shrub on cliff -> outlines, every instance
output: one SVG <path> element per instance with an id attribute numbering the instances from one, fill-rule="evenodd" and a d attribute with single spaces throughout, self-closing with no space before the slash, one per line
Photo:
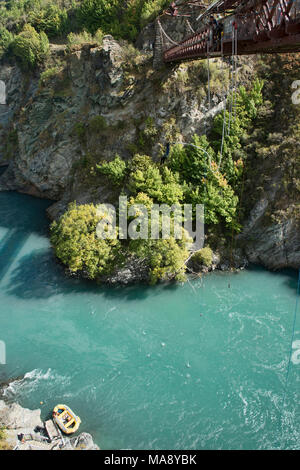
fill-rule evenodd
<path id="1" fill-rule="evenodd" d="M 181 240 L 177 240 L 173 237 L 166 239 L 160 239 L 151 245 L 151 253 L 149 253 L 151 270 L 150 273 L 150 283 L 154 284 L 161 280 L 165 281 L 174 280 L 181 282 L 186 280 L 185 272 L 186 270 L 185 262 L 189 253 L 187 248 L 189 239 L 186 237 Z"/>
<path id="2" fill-rule="evenodd" d="M 104 117 L 100 115 L 99 115 L 92 117 L 90 121 L 89 122 L 89 130 L 93 133 L 98 133 L 106 129 L 107 127 L 107 123 Z"/>
<path id="3" fill-rule="evenodd" d="M 115 272 L 126 260 L 134 256 L 143 260 L 148 268 L 150 282 L 154 284 L 160 280 L 184 280 L 185 262 L 188 256 L 188 246 L 191 241 L 186 232 L 182 228 L 182 239 L 175 239 L 171 230 L 169 239 L 154 239 L 150 238 L 151 216 L 150 212 L 154 201 L 146 195 L 140 192 L 136 198 L 131 198 L 127 208 L 129 214 L 129 209 L 134 207 L 138 204 L 143 204 L 149 210 L 149 216 L 145 223 L 149 230 L 146 238 L 129 238 L 129 240 L 109 239 L 98 238 L 96 231 L 97 224 L 103 219 L 93 204 L 87 205 L 77 205 L 73 202 L 58 222 L 54 222 L 51 226 L 51 240 L 56 256 L 73 272 L 79 272 L 89 278 L 94 279 Z M 135 209 L 128 217 L 128 227 L 134 225 L 137 234 L 141 231 L 141 223 L 139 208 Z"/>
<path id="4" fill-rule="evenodd" d="M 85 273 L 89 278 L 93 279 L 100 275 L 110 272 L 116 264 L 120 249 L 120 242 L 117 240 L 105 240 L 97 238 L 96 229 L 97 225 L 101 220 L 101 216 L 97 214 L 97 209 L 93 204 L 87 205 L 77 205 L 73 202 L 58 222 L 54 222 L 51 226 L 51 241 L 54 247 L 56 256 L 73 272 L 79 271 Z"/>
<path id="5" fill-rule="evenodd" d="M 235 194 L 233 189 L 228 183 L 225 175 L 221 173 L 216 162 L 217 158 L 213 150 L 209 145 L 205 136 L 194 136 L 193 141 L 193 146 L 183 147 L 178 145 L 173 148 L 168 164 L 173 171 L 177 171 L 184 191 L 184 202 L 192 204 L 204 204 L 205 208 L 205 224 L 210 225 L 224 224 L 230 228 L 239 229 L 236 220 L 236 210 L 238 202 L 238 198 Z"/>
<path id="6" fill-rule="evenodd" d="M 171 280 L 184 281 L 186 268 L 185 263 L 189 253 L 189 246 L 192 241 L 185 229 L 181 226 L 181 238 L 175 238 L 174 233 L 175 222 L 182 224 L 181 216 L 177 219 L 175 219 L 174 213 L 170 213 L 171 218 L 170 225 L 170 230 L 168 238 L 162 238 L 162 227 L 163 217 L 161 213 L 156 220 L 152 220 L 152 215 L 153 201 L 146 193 L 138 193 L 136 197 L 131 198 L 128 205 L 128 211 L 133 210 L 135 216 L 129 218 L 130 223 L 139 224 L 139 218 L 141 214 L 140 204 L 146 209 L 148 216 L 145 223 L 147 226 L 139 227 L 141 231 L 148 228 L 148 234 L 152 233 L 152 228 L 157 224 L 157 229 L 160 234 L 160 239 L 155 239 L 150 237 L 146 238 L 130 239 L 128 246 L 129 252 L 133 253 L 140 258 L 147 260 L 149 268 L 149 279 L 151 284 L 155 284 L 159 281 L 166 281 Z"/>
<path id="7" fill-rule="evenodd" d="M 49 53 L 49 40 L 44 32 L 38 33 L 33 27 L 29 25 L 25 25 L 23 31 L 16 36 L 13 41 L 11 45 L 11 49 L 13 53 L 19 60 L 24 68 L 28 69 L 33 68 L 39 64 L 42 63 Z"/>
<path id="8" fill-rule="evenodd" d="M 109 162 L 103 162 L 97 165 L 97 169 L 100 174 L 105 175 L 111 180 L 111 182 L 118 186 L 124 182 L 124 180 L 126 172 L 126 163 L 118 156 L 120 155 L 116 155 L 115 159 L 113 161 Z"/>
<path id="9" fill-rule="evenodd" d="M 247 90 L 242 85 L 236 97 L 229 97 L 229 102 L 231 99 L 233 108 L 231 117 L 226 110 L 225 117 L 226 129 L 231 131 L 224 134 L 222 158 L 220 158 L 220 143 L 222 140 L 223 130 L 223 122 L 224 120 L 223 113 L 219 113 L 214 119 L 213 126 L 210 138 L 212 146 L 221 162 L 221 170 L 226 176 L 228 181 L 233 187 L 237 186 L 243 170 L 243 161 L 245 158 L 245 154 L 242 143 L 247 137 L 248 132 L 251 128 L 252 123 L 255 119 L 259 108 L 263 103 L 262 90 L 264 83 L 261 79 L 256 79 L 253 83 L 251 89 Z"/>
<path id="10" fill-rule="evenodd" d="M 111 34 L 118 38 L 128 39 L 134 41 L 142 27 L 148 22 L 155 18 L 163 8 L 168 5 L 169 0 L 133 0 L 125 2 L 122 0 L 110 0 L 108 3 L 107 0 L 84 0 L 76 7 L 76 18 L 80 29 L 85 29 L 94 34 L 99 27 L 107 34 Z"/>
<path id="11" fill-rule="evenodd" d="M 13 40 L 14 36 L 12 33 L 5 28 L 0 26 L 0 56 L 9 51 L 10 46 Z"/>
<path id="12" fill-rule="evenodd" d="M 135 195 L 140 192 L 145 193 L 157 203 L 174 204 L 182 202 L 184 191 L 182 186 L 179 181 L 179 175 L 166 167 L 159 167 L 159 165 L 153 162 L 150 157 L 143 155 L 135 155 L 130 165 L 130 171 L 128 183 L 128 187 L 132 194 Z"/>
<path id="13" fill-rule="evenodd" d="M 9 445 L 6 440 L 6 433 L 5 428 L 0 426 L 0 451 L 7 450 L 12 450 L 12 446 Z"/>
<path id="14" fill-rule="evenodd" d="M 40 86 L 44 86 L 48 84 L 48 82 L 52 80 L 53 78 L 57 77 L 58 74 L 60 70 L 61 69 L 57 66 L 53 67 L 51 67 L 43 71 L 40 76 L 39 83 Z"/>
<path id="15" fill-rule="evenodd" d="M 45 32 L 49 38 L 55 37 L 63 34 L 67 32 L 68 15 L 66 9 L 62 9 L 57 5 L 50 3 L 43 8 L 41 7 L 30 11 L 28 17 L 28 22 L 39 32 Z"/>
<path id="16" fill-rule="evenodd" d="M 119 0 L 112 0 L 108 3 L 107 0 L 83 0 L 77 9 L 76 14 L 78 23 L 82 29 L 86 29 L 93 34 L 94 34 L 100 26 L 107 33 L 111 31 L 111 26 L 116 20 L 120 12 L 119 7 Z"/>
<path id="17" fill-rule="evenodd" d="M 192 260 L 197 262 L 198 263 L 208 267 L 211 266 L 212 262 L 213 253 L 210 247 L 206 247 L 199 250 L 193 255 Z"/>

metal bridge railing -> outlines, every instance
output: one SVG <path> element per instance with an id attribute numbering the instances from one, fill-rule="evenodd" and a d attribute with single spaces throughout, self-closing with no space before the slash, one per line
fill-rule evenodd
<path id="1" fill-rule="evenodd" d="M 238 53 L 255 53 L 261 51 L 274 50 L 296 51 L 300 51 L 300 0 L 254 0 L 251 2 L 247 2 L 238 6 L 235 13 L 219 20 L 223 25 L 222 41 L 216 37 L 216 32 L 207 24 L 203 24 L 200 30 L 193 35 L 183 40 L 180 44 L 165 51 L 164 56 L 164 61 L 191 59 L 205 56 L 209 53 L 216 55 L 224 52 L 226 55 L 230 54 L 234 28 L 238 29 Z"/>

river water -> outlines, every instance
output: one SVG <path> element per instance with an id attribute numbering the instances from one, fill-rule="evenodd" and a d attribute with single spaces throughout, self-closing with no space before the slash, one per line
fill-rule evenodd
<path id="1" fill-rule="evenodd" d="M 54 260 L 48 240 L 48 221 L 44 212 L 50 202 L 15 193 L 0 193 L 0 339 L 6 343 L 7 365 L 0 365 L 0 376 L 4 379 L 21 376 L 25 377 L 12 383 L 5 393 L 8 400 L 17 400 L 22 406 L 42 409 L 42 417 L 46 418 L 57 403 L 67 403 L 82 419 L 81 431 L 90 432 L 102 449 L 266 449 L 282 447 L 292 449 L 300 448 L 299 418 L 300 376 L 299 356 L 295 347 L 289 374 L 285 406 L 282 414 L 282 404 L 296 299 L 297 277 L 294 271 L 274 273 L 255 267 L 235 274 L 214 273 L 184 285 L 172 286 L 161 285 L 154 287 L 107 288 L 65 277 L 62 268 Z M 295 341 L 300 341 L 300 311 L 296 323 Z"/>

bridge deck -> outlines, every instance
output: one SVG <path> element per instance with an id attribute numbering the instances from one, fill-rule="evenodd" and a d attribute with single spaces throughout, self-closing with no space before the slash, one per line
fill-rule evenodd
<path id="1" fill-rule="evenodd" d="M 300 0 L 288 0 L 284 2 L 280 0 L 250 0 L 246 1 L 236 0 L 225 0 L 214 3 L 199 19 L 202 25 L 199 30 L 176 45 L 163 51 L 163 58 L 165 62 L 200 59 L 207 57 L 216 57 L 222 55 L 227 56 L 232 55 L 232 45 L 235 34 L 237 38 L 236 44 L 237 54 L 242 55 L 261 53 L 288 52 L 300 52 Z M 224 17 L 218 21 L 223 27 L 222 35 L 218 35 L 209 24 L 207 17 L 212 12 L 222 11 L 223 6 L 225 12 Z M 233 11 L 226 15 L 227 6 L 235 7 Z"/>

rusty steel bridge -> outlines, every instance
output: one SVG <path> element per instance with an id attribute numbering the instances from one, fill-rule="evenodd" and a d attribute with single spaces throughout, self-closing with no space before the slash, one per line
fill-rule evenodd
<path id="1" fill-rule="evenodd" d="M 238 55 L 244 55 L 260 53 L 275 53 L 300 52 L 300 0 L 220 0 L 214 2 L 204 10 L 197 19 L 197 30 L 182 41 L 171 47 L 163 47 L 163 60 L 167 63 L 186 60 L 202 59 L 208 57 L 230 56 L 234 53 Z M 216 29 L 209 24 L 209 15 L 213 15 L 222 26 L 222 32 L 216 33 Z"/>

